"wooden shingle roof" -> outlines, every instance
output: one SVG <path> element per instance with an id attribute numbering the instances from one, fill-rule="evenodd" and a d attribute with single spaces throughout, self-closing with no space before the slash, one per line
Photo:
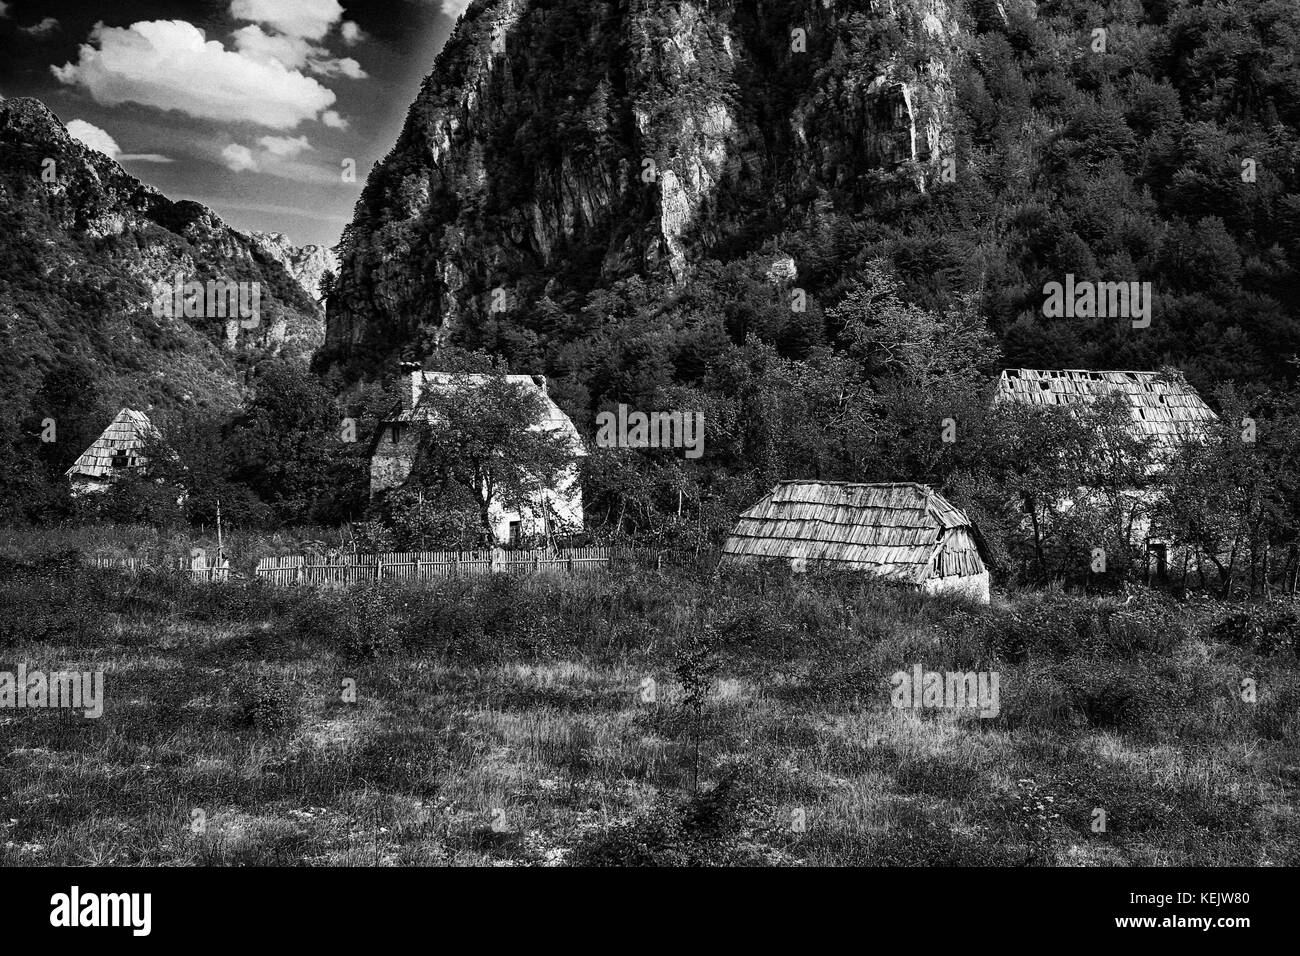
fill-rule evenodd
<path id="1" fill-rule="evenodd" d="M 124 468 L 140 468 L 147 463 L 142 451 L 146 440 L 159 438 L 159 432 L 144 413 L 130 408 L 123 408 L 94 443 L 85 450 L 64 474 L 70 477 L 102 477 L 122 470 L 113 466 L 114 457 L 121 454 Z"/>
<path id="2" fill-rule="evenodd" d="M 1130 409 L 1133 432 L 1136 436 L 1152 439 L 1158 450 L 1167 450 L 1187 440 L 1204 438 L 1217 416 L 1187 383 L 1176 377 L 1168 378 L 1151 371 L 1119 371 L 1008 369 L 1001 372 L 996 399 L 1035 405 L 1058 406 L 1084 406 L 1105 397 L 1120 397 Z"/>
<path id="3" fill-rule="evenodd" d="M 968 517 L 927 485 L 916 483 L 858 483 L 803 481 L 780 482 L 769 495 L 741 514 L 736 526 L 723 547 L 724 560 L 758 560 L 771 559 L 832 563 L 917 585 L 936 574 L 935 560 L 941 558 L 941 575 L 976 574 L 985 570 Z"/>

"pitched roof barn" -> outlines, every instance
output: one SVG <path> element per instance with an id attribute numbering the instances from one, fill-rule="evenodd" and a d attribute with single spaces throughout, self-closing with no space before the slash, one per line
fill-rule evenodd
<path id="1" fill-rule="evenodd" d="M 130 408 L 123 408 L 99 437 L 85 450 L 65 473 L 66 477 L 84 490 L 97 490 L 107 485 L 115 476 L 128 470 L 144 468 L 148 462 L 143 450 L 147 441 L 160 439 L 160 433 L 144 413 Z"/>
<path id="2" fill-rule="evenodd" d="M 723 561 L 789 560 L 797 571 L 815 563 L 873 573 L 889 580 L 934 591 L 963 590 L 987 602 L 989 578 L 978 533 L 966 515 L 927 485 L 916 483 L 855 483 L 812 481 L 783 481 L 751 508 L 743 512 L 723 548 Z"/>
<path id="3" fill-rule="evenodd" d="M 1167 451 L 1188 440 L 1204 438 L 1217 416 L 1180 376 L 1171 376 L 1151 371 L 1119 371 L 1007 369 L 1000 376 L 995 399 L 1034 405 L 1059 406 L 1083 406 L 1106 397 L 1119 397 L 1129 406 L 1134 435 L 1152 439 L 1158 451 Z"/>

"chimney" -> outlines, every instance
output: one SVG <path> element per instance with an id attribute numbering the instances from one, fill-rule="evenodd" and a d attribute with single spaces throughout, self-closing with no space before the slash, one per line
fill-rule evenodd
<path id="1" fill-rule="evenodd" d="M 422 374 L 419 362 L 404 361 L 399 363 L 399 370 L 404 375 L 409 374 L 411 381 L 411 396 L 408 408 L 413 408 L 419 401 L 422 382 Z"/>

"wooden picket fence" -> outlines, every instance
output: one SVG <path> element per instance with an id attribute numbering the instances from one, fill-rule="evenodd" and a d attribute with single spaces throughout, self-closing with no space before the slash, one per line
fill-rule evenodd
<path id="1" fill-rule="evenodd" d="M 88 556 L 85 561 L 91 566 L 102 569 L 120 570 L 133 575 L 148 572 L 184 575 L 195 581 L 201 582 L 224 581 L 230 580 L 230 567 L 217 567 L 207 563 L 198 563 L 185 559 L 151 559 L 135 557 Z"/>
<path id="2" fill-rule="evenodd" d="M 426 580 L 497 573 L 538 573 L 544 571 L 582 573 L 608 568 L 612 559 L 611 549 L 602 546 L 552 550 L 502 550 L 394 552 L 375 554 L 343 553 L 328 555 L 282 555 L 260 559 L 255 572 L 257 578 L 281 585 L 345 585 L 377 580 Z"/>

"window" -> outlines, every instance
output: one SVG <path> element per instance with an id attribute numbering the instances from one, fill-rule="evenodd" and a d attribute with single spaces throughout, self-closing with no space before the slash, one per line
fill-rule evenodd
<path id="1" fill-rule="evenodd" d="M 112 469 L 122 469 L 129 466 L 129 452 L 123 449 L 118 449 L 113 452 L 111 463 Z"/>
<path id="2" fill-rule="evenodd" d="M 522 521 L 516 520 L 509 523 L 509 544 L 512 546 L 519 546 L 522 532 Z"/>

